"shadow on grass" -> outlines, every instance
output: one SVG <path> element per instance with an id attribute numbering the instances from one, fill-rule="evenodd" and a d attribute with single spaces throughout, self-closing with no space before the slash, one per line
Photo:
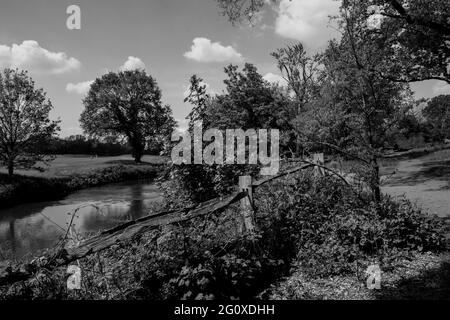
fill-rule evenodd
<path id="1" fill-rule="evenodd" d="M 448 180 L 449 177 L 450 179 L 450 160 L 440 160 L 442 161 L 438 161 L 424 162 L 423 164 L 424 170 L 423 170 L 417 174 L 419 174 L 427 178 L 438 178 Z"/>
<path id="2" fill-rule="evenodd" d="M 133 160 L 113 160 L 105 162 L 105 164 L 118 165 L 136 166 L 140 166 L 159 165 L 151 162 L 147 162 L 143 161 L 139 163 L 137 163 Z"/>
<path id="3" fill-rule="evenodd" d="M 397 283 L 396 288 L 383 288 L 380 292 L 376 294 L 376 298 L 380 300 L 435 300 L 450 299 L 450 261 L 447 260 L 442 263 L 439 268 L 429 270 L 424 272 L 418 276 L 404 279 Z"/>
<path id="4" fill-rule="evenodd" d="M 423 183 L 429 180 L 433 180 L 450 181 L 450 160 L 444 160 L 440 161 L 433 161 L 425 162 L 421 163 L 422 169 L 412 174 L 406 176 L 398 177 L 393 176 L 386 184 L 388 186 L 413 186 L 417 184 Z M 446 185 L 441 189 L 449 189 L 450 183 Z"/>
<path id="5" fill-rule="evenodd" d="M 410 160 L 429 155 L 433 153 L 448 150 L 450 149 L 450 144 L 444 144 L 442 145 L 429 146 L 427 147 L 421 148 L 417 148 L 395 152 L 389 155 L 387 155 L 382 159 L 384 160 L 388 160 L 388 159 L 400 161 Z"/>

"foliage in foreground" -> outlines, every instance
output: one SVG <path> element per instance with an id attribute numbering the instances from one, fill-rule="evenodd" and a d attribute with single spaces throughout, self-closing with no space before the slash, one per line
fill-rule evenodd
<path id="1" fill-rule="evenodd" d="M 262 212 L 267 212 L 264 218 L 271 222 L 263 225 L 270 225 L 273 235 L 280 234 L 274 238 L 290 237 L 286 244 L 293 246 L 297 256 L 297 264 L 305 271 L 312 275 L 325 276 L 353 273 L 363 270 L 370 264 L 377 263 L 387 268 L 395 260 L 413 252 L 440 251 L 445 247 L 443 223 L 434 216 L 429 216 L 417 209 L 406 199 L 395 201 L 389 197 L 384 197 L 381 203 L 368 202 L 354 194 L 349 187 L 330 177 L 325 177 L 317 181 L 306 176 L 301 177 L 297 176 L 284 185 L 280 183 L 262 191 L 268 196 L 261 198 L 258 204 Z"/>
<path id="2" fill-rule="evenodd" d="M 441 223 L 417 210 L 406 201 L 396 202 L 386 197 L 379 206 L 361 199 L 354 195 L 349 188 L 333 177 L 325 177 L 315 180 L 306 172 L 265 187 L 255 193 L 259 231 L 255 237 L 241 236 L 238 230 L 239 213 L 234 207 L 224 213 L 151 232 L 138 239 L 116 245 L 100 255 L 90 257 L 79 261 L 83 271 L 83 286 L 81 291 L 67 292 L 65 285 L 65 268 L 53 273 L 41 269 L 32 280 L 0 289 L 0 297 L 4 299 L 20 298 L 31 299 L 246 299 L 255 297 L 280 277 L 289 273 L 291 267 L 295 266 L 311 278 L 338 275 L 360 275 L 369 264 L 378 263 L 383 270 L 387 270 L 400 260 L 422 251 L 440 252 L 444 246 Z"/>
<path id="3" fill-rule="evenodd" d="M 439 254 L 424 252 L 400 259 L 392 269 L 382 270 L 380 282 L 381 290 L 368 290 L 363 274 L 359 278 L 352 275 L 341 275 L 324 278 L 312 278 L 299 270 L 264 291 L 259 297 L 263 299 L 288 300 L 381 300 L 427 300 L 448 299 L 450 295 L 450 256 L 446 254 Z"/>

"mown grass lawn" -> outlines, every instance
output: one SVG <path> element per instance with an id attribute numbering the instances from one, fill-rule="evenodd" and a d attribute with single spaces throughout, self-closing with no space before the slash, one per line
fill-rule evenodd
<path id="1" fill-rule="evenodd" d="M 8 207 L 27 202 L 31 202 L 57 199 L 66 195 L 71 192 L 82 189 L 111 183 L 142 179 L 153 179 L 162 171 L 164 166 L 168 162 L 167 158 L 156 156 L 145 156 L 142 163 L 136 164 L 133 160 L 131 156 L 127 155 L 112 157 L 98 157 L 71 155 L 61 155 L 56 158 L 45 171 L 31 170 L 17 170 L 11 183 L 4 168 L 0 169 L 0 207 Z"/>
<path id="2" fill-rule="evenodd" d="M 87 155 L 58 155 L 54 161 L 52 161 L 46 171 L 42 172 L 35 170 L 16 170 L 15 173 L 21 175 L 31 176 L 45 178 L 55 178 L 66 177 L 75 174 L 82 174 L 109 167 L 119 164 L 137 166 L 141 166 L 167 163 L 168 159 L 160 156 L 144 156 L 141 164 L 136 164 L 131 156 L 132 155 L 124 155 L 112 157 L 94 157 Z M 0 173 L 6 174 L 5 168 L 0 168 Z"/>

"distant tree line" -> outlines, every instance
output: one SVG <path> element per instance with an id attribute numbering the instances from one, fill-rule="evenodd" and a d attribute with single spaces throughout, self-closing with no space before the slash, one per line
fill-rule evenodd
<path id="1" fill-rule="evenodd" d="M 64 138 L 54 138 L 49 141 L 44 153 L 57 155 L 64 154 L 84 155 L 103 156 L 115 156 L 127 154 L 132 154 L 132 147 L 129 143 L 118 141 L 114 139 L 107 139 L 99 140 L 101 139 L 87 137 L 83 135 L 74 135 Z M 161 145 L 149 145 L 144 152 L 144 154 L 159 155 L 162 149 Z"/>

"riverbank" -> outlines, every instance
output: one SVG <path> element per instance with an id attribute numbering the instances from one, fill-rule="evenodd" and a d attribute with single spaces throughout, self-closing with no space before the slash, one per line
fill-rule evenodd
<path id="1" fill-rule="evenodd" d="M 438 151 L 450 149 L 450 143 L 445 143 L 447 144 L 443 144 L 431 145 L 426 147 L 420 148 L 416 148 L 409 150 L 398 152 L 393 152 L 385 154 L 383 158 L 386 159 L 408 159 L 415 158 L 427 155 Z"/>
<path id="2" fill-rule="evenodd" d="M 14 177 L 14 181 L 10 184 L 5 173 L 0 172 L 0 207 L 1 209 L 24 203 L 46 201 L 59 199 L 75 191 L 87 188 L 99 186 L 107 184 L 127 181 L 144 179 L 149 180 L 155 179 L 160 172 L 164 170 L 165 164 L 164 159 L 160 157 L 154 157 L 148 160 L 152 162 L 145 162 L 137 164 L 123 156 L 119 157 L 98 158 L 61 156 L 49 170 L 45 172 L 22 172 Z"/>

